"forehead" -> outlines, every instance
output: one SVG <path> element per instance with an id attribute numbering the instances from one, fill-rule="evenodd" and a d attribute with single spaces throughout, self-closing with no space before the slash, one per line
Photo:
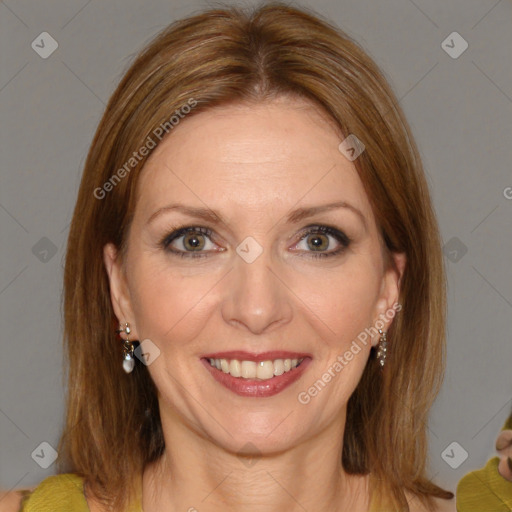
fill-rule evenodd
<path id="1" fill-rule="evenodd" d="M 282 208 L 345 200 L 371 215 L 370 205 L 354 164 L 345 158 L 338 149 L 342 137 L 333 122 L 325 113 L 309 102 L 289 98 L 256 104 L 240 104 L 218 107 L 184 118 L 160 144 L 145 164 L 140 180 L 137 208 L 146 213 L 176 199 L 184 200 L 195 206 L 205 206 L 220 210 L 235 208 L 262 212 Z"/>

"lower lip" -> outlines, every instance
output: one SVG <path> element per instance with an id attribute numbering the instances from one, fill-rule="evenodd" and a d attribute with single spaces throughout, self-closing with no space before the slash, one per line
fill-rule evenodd
<path id="1" fill-rule="evenodd" d="M 201 359 L 203 364 L 213 377 L 216 380 L 230 390 L 238 395 L 246 397 L 269 397 L 278 394 L 302 376 L 311 361 L 311 358 L 305 358 L 299 366 L 279 376 L 275 376 L 270 379 L 264 380 L 237 378 L 214 367 L 205 359 Z"/>

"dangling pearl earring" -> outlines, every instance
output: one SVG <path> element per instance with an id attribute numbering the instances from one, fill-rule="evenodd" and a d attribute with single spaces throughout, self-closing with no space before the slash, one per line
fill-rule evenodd
<path id="1" fill-rule="evenodd" d="M 380 335 L 379 344 L 378 342 L 376 357 L 379 362 L 380 367 L 383 368 L 385 364 L 387 348 L 387 340 L 386 335 L 388 334 L 381 329 L 378 330 L 378 331 Z"/>
<path id="2" fill-rule="evenodd" d="M 121 324 L 116 332 L 119 333 L 123 332 L 126 334 L 126 338 L 123 342 L 123 361 L 122 365 L 125 372 L 130 374 L 133 370 L 135 365 L 134 354 L 134 349 L 133 342 L 129 341 L 129 337 L 131 330 L 129 323 L 125 323 L 123 328 Z"/>

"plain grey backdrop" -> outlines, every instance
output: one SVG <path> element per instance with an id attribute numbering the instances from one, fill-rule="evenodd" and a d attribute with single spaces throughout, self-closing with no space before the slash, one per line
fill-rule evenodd
<path id="1" fill-rule="evenodd" d="M 511 335 L 512 305 L 512 214 L 511 131 L 512 95 L 512 4 L 505 0 L 394 0 L 378 2 L 370 0 L 310 0 L 295 4 L 312 8 L 353 37 L 376 61 L 392 85 L 412 127 L 423 158 L 442 233 L 448 280 L 449 309 L 447 370 L 444 386 L 433 410 L 429 426 L 431 475 L 434 481 L 452 490 L 463 474 L 480 467 L 494 454 L 494 441 L 512 407 Z M 213 4 L 196 1 L 7 0 L 0 2 L 0 49 L 1 181 L 0 210 L 1 241 L 0 294 L 1 319 L 0 392 L 0 488 L 32 486 L 55 471 L 52 456 L 51 447 L 57 446 L 63 416 L 61 298 L 62 264 L 70 219 L 85 158 L 96 127 L 108 99 L 133 57 L 156 33 L 174 20 Z"/>

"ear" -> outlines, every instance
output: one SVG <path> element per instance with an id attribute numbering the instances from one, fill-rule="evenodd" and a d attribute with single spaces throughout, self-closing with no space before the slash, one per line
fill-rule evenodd
<path id="1" fill-rule="evenodd" d="M 113 309 L 118 321 L 120 324 L 129 323 L 131 330 L 130 339 L 135 341 L 138 337 L 132 306 L 129 289 L 121 259 L 117 248 L 111 243 L 104 245 L 103 254 L 104 262 L 109 279 L 110 287 L 110 295 Z"/>
<path id="2" fill-rule="evenodd" d="M 400 291 L 400 286 L 406 263 L 406 257 L 405 253 L 391 253 L 390 256 L 391 261 L 385 271 L 382 279 L 380 293 L 375 308 L 373 326 L 384 324 L 381 330 L 387 331 L 391 324 L 396 313 L 402 309 L 402 305 L 398 303 Z M 378 342 L 378 337 L 373 339 L 372 344 L 374 347 Z"/>

